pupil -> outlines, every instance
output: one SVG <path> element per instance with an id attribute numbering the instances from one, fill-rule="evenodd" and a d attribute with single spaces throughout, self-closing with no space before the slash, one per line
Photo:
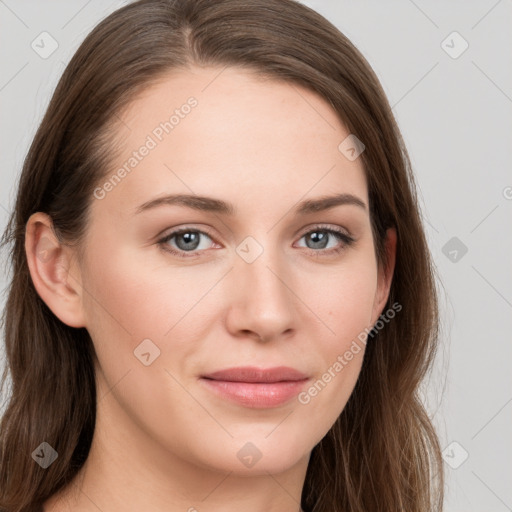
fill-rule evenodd
<path id="1" fill-rule="evenodd" d="M 182 244 L 178 243 L 178 246 L 182 245 L 185 247 L 181 247 L 179 248 L 186 249 L 193 249 L 197 247 L 198 243 L 198 234 L 196 233 L 186 232 L 181 234 L 177 237 L 177 241 L 181 240 L 179 239 L 184 239 L 186 243 Z"/>
<path id="2" fill-rule="evenodd" d="M 322 241 L 327 238 L 325 233 L 317 232 L 315 232 L 311 234 L 310 237 L 313 241 L 314 244 L 320 244 L 320 248 L 324 248 L 322 245 Z"/>

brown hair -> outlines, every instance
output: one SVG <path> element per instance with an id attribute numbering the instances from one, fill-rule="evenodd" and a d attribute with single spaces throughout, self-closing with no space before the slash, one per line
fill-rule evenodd
<path id="1" fill-rule="evenodd" d="M 419 397 L 419 384 L 431 368 L 438 344 L 439 322 L 434 269 L 421 222 L 414 179 L 405 145 L 379 81 L 364 57 L 338 29 L 319 14 L 294 0 L 139 0 L 120 9 L 99 23 L 79 47 L 59 82 L 25 159 L 14 210 L 2 238 L 2 245 L 11 244 L 12 276 L 3 318 L 7 364 L 2 381 L 3 389 L 8 372 L 12 380 L 11 395 L 0 425 L 0 508 L 10 512 L 37 511 L 43 502 L 72 480 L 87 458 L 95 426 L 96 396 L 94 373 L 95 350 L 86 328 L 72 328 L 59 321 L 37 294 L 31 279 L 24 246 L 26 222 L 35 211 L 45 212 L 52 218 L 56 234 L 63 243 L 80 245 L 87 227 L 93 188 L 108 172 L 112 159 L 112 127 L 120 112 L 146 87 L 172 71 L 192 65 L 245 68 L 263 76 L 298 84 L 318 93 L 332 106 L 345 126 L 367 146 L 361 155 L 367 178 L 373 234 L 378 262 L 385 265 L 384 239 L 387 227 L 396 227 L 398 237 L 395 270 L 387 305 L 398 303 L 404 308 L 385 328 L 369 336 L 360 376 L 348 403 L 328 433 L 312 450 L 300 504 L 306 512 L 429 512 L 442 509 L 444 481 L 441 452 L 436 432 Z M 58 458 L 45 470 L 33 461 L 31 454 L 44 440 L 57 450 Z"/>

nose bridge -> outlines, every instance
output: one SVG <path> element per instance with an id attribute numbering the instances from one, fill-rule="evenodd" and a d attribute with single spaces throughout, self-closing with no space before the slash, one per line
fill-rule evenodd
<path id="1" fill-rule="evenodd" d="M 289 288 L 288 282 L 290 278 L 282 252 L 278 246 L 271 241 L 272 235 L 264 234 L 257 238 L 250 236 L 243 240 L 236 248 L 237 255 L 233 277 L 237 307 L 244 313 L 246 325 L 241 328 L 256 331 L 261 335 L 270 336 L 271 331 L 276 335 L 290 327 L 292 319 L 292 303 L 293 295 Z"/>
<path id="2" fill-rule="evenodd" d="M 238 277 L 242 280 L 249 280 L 252 291 L 260 293 L 282 294 L 284 285 L 282 282 L 285 276 L 279 278 L 283 267 L 283 256 L 276 244 L 272 243 L 272 236 L 267 234 L 263 241 L 263 235 L 258 236 L 259 240 L 251 236 L 246 237 L 239 245 L 236 250 L 238 257 L 236 265 Z"/>

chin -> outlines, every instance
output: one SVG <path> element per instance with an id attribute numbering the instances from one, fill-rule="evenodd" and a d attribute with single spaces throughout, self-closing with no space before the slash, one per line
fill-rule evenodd
<path id="1" fill-rule="evenodd" d="M 276 437 L 272 443 L 272 433 L 268 438 L 252 436 L 242 439 L 238 437 L 234 439 L 220 452 L 210 452 L 207 460 L 201 457 L 202 463 L 212 469 L 224 472 L 231 472 L 240 476 L 252 476 L 274 474 L 285 472 L 303 460 L 308 459 L 314 443 L 298 444 L 296 437 L 289 436 L 288 440 L 295 440 L 288 445 Z"/>

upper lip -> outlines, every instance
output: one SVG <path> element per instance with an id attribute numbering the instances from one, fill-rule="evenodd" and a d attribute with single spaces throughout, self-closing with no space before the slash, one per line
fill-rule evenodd
<path id="1" fill-rule="evenodd" d="M 203 378 L 225 381 L 257 383 L 257 382 L 266 383 L 285 381 L 297 381 L 306 379 L 307 375 L 293 368 L 284 366 L 269 368 L 248 367 L 238 367 L 230 368 L 213 372 L 206 375 L 202 375 Z"/>

